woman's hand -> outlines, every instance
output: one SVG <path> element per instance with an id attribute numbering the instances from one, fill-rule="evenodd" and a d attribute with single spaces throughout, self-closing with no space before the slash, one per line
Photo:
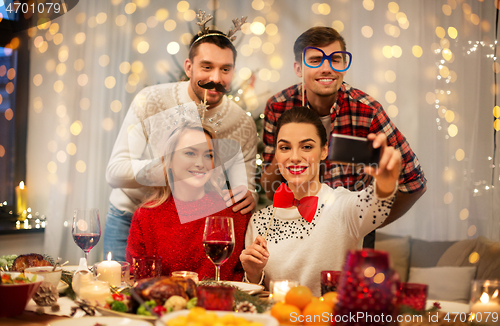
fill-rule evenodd
<path id="1" fill-rule="evenodd" d="M 263 236 L 258 235 L 250 247 L 244 249 L 240 255 L 240 259 L 247 276 L 248 280 L 253 283 L 258 283 L 260 280 L 262 272 L 267 263 L 269 257 L 269 253 L 267 249 L 267 243 Z"/>
<path id="2" fill-rule="evenodd" d="M 365 167 L 365 173 L 366 173 L 372 176 L 376 179 L 376 192 L 378 197 L 384 198 L 390 196 L 397 185 L 396 182 L 398 181 L 401 170 L 401 153 L 392 146 L 387 146 L 387 137 L 383 132 L 376 135 L 372 133 L 368 135 L 368 139 L 373 141 L 373 148 L 381 148 L 381 154 L 378 166 L 373 166 Z"/>

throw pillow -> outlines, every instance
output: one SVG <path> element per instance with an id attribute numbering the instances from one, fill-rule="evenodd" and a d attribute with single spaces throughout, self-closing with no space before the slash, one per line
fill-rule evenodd
<path id="1" fill-rule="evenodd" d="M 410 253 L 410 238 L 411 237 L 407 236 L 403 238 L 396 238 L 385 240 L 380 241 L 376 240 L 375 245 L 375 249 L 385 251 L 389 253 L 390 263 L 392 268 L 399 274 L 401 282 L 406 282 L 408 278 L 408 273 Z"/>
<path id="2" fill-rule="evenodd" d="M 476 267 L 439 267 L 423 268 L 411 267 L 408 282 L 413 283 L 428 284 L 428 299 L 433 300 L 453 301 L 463 303 L 468 303 L 470 299 L 471 280 L 472 281 L 476 273 Z"/>

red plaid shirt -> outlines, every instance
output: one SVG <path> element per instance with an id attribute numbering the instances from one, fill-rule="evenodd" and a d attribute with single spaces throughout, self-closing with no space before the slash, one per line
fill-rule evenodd
<path id="1" fill-rule="evenodd" d="M 426 179 L 416 156 L 403 135 L 390 120 L 380 104 L 367 94 L 350 86 L 344 82 L 339 90 L 337 100 L 331 110 L 331 129 L 332 133 L 366 137 L 370 133 L 378 134 L 382 131 L 386 134 L 389 146 L 393 146 L 400 151 L 402 158 L 402 170 L 399 181 L 399 191 L 411 193 L 423 189 L 426 183 Z M 297 84 L 282 91 L 268 100 L 265 111 L 263 142 L 265 146 L 264 153 L 264 164 L 268 164 L 274 159 L 274 135 L 277 121 L 283 112 L 293 107 L 302 105 L 301 84 Z M 350 165 L 341 165 L 327 162 L 324 182 L 333 188 L 341 186 L 351 190 L 361 190 L 370 184 L 373 178 L 363 173 L 359 173 L 362 166 Z M 305 102 L 307 104 L 307 95 Z"/>

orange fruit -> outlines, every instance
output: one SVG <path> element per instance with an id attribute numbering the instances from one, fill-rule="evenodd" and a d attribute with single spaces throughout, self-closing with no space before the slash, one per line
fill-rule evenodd
<path id="1" fill-rule="evenodd" d="M 279 324 L 284 325 L 299 325 L 299 316 L 301 315 L 301 311 L 296 306 L 288 304 L 281 302 L 277 302 L 271 309 L 271 315 L 278 320 Z"/>
<path id="2" fill-rule="evenodd" d="M 329 305 L 333 308 L 337 302 L 337 292 L 330 292 L 326 293 L 322 296 L 323 300 L 323 302 L 328 304 Z"/>
<path id="3" fill-rule="evenodd" d="M 311 302 L 313 297 L 311 292 L 310 289 L 304 286 L 297 286 L 292 288 L 287 292 L 287 293 L 285 297 L 285 302 L 286 304 L 290 304 L 295 306 L 302 310 L 303 309 Z"/>
<path id="4" fill-rule="evenodd" d="M 313 302 L 307 305 L 303 311 L 304 325 L 329 325 L 332 319 L 331 315 L 334 309 L 328 304 L 324 302 L 318 301 L 320 302 Z"/>

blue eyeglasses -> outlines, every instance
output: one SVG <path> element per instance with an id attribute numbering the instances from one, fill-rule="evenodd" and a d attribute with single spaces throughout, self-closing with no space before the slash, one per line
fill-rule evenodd
<path id="1" fill-rule="evenodd" d="M 327 55 L 320 49 L 315 47 L 309 46 L 304 49 L 303 54 L 303 60 L 305 65 L 310 68 L 316 68 L 321 67 L 325 59 L 330 63 L 330 67 L 335 71 L 339 72 L 343 72 L 348 70 L 351 64 L 352 60 L 352 53 L 345 51 L 336 51 L 330 54 L 331 55 Z"/>

